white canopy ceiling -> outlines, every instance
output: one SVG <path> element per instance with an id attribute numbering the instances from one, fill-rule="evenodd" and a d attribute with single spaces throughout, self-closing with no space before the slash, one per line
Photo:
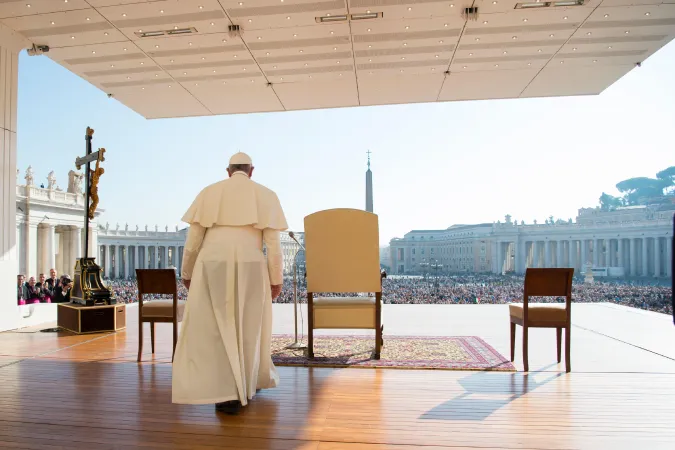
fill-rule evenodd
<path id="1" fill-rule="evenodd" d="M 675 0 L 585 0 L 581 6 L 555 6 L 572 2 L 551 2 L 535 8 L 519 8 L 514 0 L 85 0 L 0 0 L 0 21 L 34 43 L 51 47 L 46 55 L 147 118 L 175 117 L 388 104 L 484 99 L 598 94 L 675 37 Z M 478 7 L 478 17 L 476 21 L 463 18 L 464 7 Z M 240 25 L 241 36 L 228 34 L 228 25 Z M 358 19 L 359 14 L 380 13 L 377 19 Z M 167 35 L 191 27 L 191 34 Z M 143 33 L 163 32 L 160 36 L 143 37 Z"/>

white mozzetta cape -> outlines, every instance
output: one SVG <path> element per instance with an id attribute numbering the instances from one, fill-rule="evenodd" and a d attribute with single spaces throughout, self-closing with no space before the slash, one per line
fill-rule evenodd
<path id="1" fill-rule="evenodd" d="M 207 228 L 217 225 L 224 226 L 244 226 L 249 225 L 261 230 L 268 228 L 283 231 L 288 228 L 287 222 L 277 195 L 271 190 L 255 182 L 242 172 L 235 172 L 231 178 L 212 184 L 201 191 L 181 220 L 189 224 L 198 224 Z"/>

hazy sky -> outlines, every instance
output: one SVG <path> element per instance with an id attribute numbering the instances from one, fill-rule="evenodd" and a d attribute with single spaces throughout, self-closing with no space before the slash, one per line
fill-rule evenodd
<path id="1" fill-rule="evenodd" d="M 18 161 L 22 179 L 27 165 L 33 165 L 37 183 L 45 183 L 49 170 L 55 170 L 60 187 L 67 189 L 67 172 L 73 168 L 75 156 L 84 155 L 86 126 L 95 128 L 94 147 L 106 147 L 105 173 L 101 178 L 99 193 L 104 211 L 101 223 L 158 226 L 174 227 L 201 188 L 226 176 L 225 168 L 231 154 L 240 150 L 251 154 L 256 168 L 253 179 L 277 191 L 292 229 L 302 230 L 304 216 L 319 210 L 338 207 L 365 208 L 366 150 L 371 149 L 374 178 L 374 208 L 380 219 L 381 244 L 414 229 L 446 228 L 452 224 L 501 221 L 507 213 L 521 221 L 543 220 L 550 215 L 562 219 L 575 218 L 578 208 L 595 206 L 602 191 L 616 194 L 615 183 L 632 176 L 650 176 L 675 163 L 675 45 L 674 41 L 598 96 L 545 99 L 527 99 L 392 106 L 176 119 L 146 120 L 75 75 L 45 57 L 20 56 L 18 138 Z"/>

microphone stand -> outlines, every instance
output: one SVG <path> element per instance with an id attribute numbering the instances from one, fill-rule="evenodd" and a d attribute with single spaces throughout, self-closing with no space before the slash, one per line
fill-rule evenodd
<path id="1" fill-rule="evenodd" d="M 297 308 L 298 308 L 297 301 L 297 257 L 301 250 L 303 246 L 300 246 L 294 256 L 293 286 L 294 294 L 294 325 L 295 329 L 294 342 L 286 347 L 286 349 L 306 349 L 307 347 L 298 341 L 298 331 Z"/>

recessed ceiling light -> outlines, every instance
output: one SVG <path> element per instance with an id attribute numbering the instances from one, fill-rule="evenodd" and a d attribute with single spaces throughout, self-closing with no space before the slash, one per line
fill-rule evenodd
<path id="1" fill-rule="evenodd" d="M 266 56 L 269 56 L 271 54 L 268 52 L 266 52 Z"/>
<path id="2" fill-rule="evenodd" d="M 174 30 L 177 30 L 178 28 L 178 26 L 174 26 Z"/>
<path id="3" fill-rule="evenodd" d="M 107 36 L 110 34 L 108 32 L 104 32 L 104 35 Z"/>
<path id="4" fill-rule="evenodd" d="M 289 16 L 287 16 L 286 19 L 289 20 L 292 18 Z"/>
<path id="5" fill-rule="evenodd" d="M 526 64 L 529 66 L 531 66 L 531 63 Z"/>
<path id="6" fill-rule="evenodd" d="M 234 58 L 237 58 L 238 56 L 239 55 L 234 55 Z"/>
<path id="7" fill-rule="evenodd" d="M 203 60 L 205 60 L 205 57 L 200 58 Z"/>
<path id="8" fill-rule="evenodd" d="M 564 15 L 563 20 L 568 20 L 568 18 L 569 17 L 565 16 Z"/>
<path id="9" fill-rule="evenodd" d="M 411 11 L 413 9 L 410 7 L 408 7 L 408 11 Z"/>
<path id="10" fill-rule="evenodd" d="M 549 37 L 554 37 L 554 34 L 550 34 Z"/>
<path id="11" fill-rule="evenodd" d="M 499 2 L 496 1 L 493 1 L 492 4 L 495 5 Z"/>
<path id="12" fill-rule="evenodd" d="M 593 33 L 590 32 L 587 32 L 586 35 L 589 36 Z"/>
<path id="13" fill-rule="evenodd" d="M 407 43 L 403 43 L 403 46 L 407 46 Z"/>
<path id="14" fill-rule="evenodd" d="M 612 46 L 608 46 L 608 49 L 612 49 Z"/>
<path id="15" fill-rule="evenodd" d="M 243 6 L 243 2 L 239 2 L 239 4 L 238 2 L 239 6 Z"/>
<path id="16" fill-rule="evenodd" d="M 463 66 L 463 69 L 466 69 L 467 67 L 468 66 Z"/>
<path id="17" fill-rule="evenodd" d="M 192 42 L 189 42 L 188 45 L 191 46 L 192 46 Z"/>
<path id="18" fill-rule="evenodd" d="M 368 48 L 372 48 L 372 45 L 368 45 Z"/>
<path id="19" fill-rule="evenodd" d="M 140 89 L 145 90 L 145 88 L 143 87 Z"/>
<path id="20" fill-rule="evenodd" d="M 401 74 L 404 70 L 402 69 L 400 70 Z"/>
<path id="21" fill-rule="evenodd" d="M 454 4 L 450 4 L 450 7 L 453 8 L 454 8 Z"/>
<path id="22" fill-rule="evenodd" d="M 645 15 L 646 16 L 650 16 L 650 12 L 646 12 Z"/>
<path id="23" fill-rule="evenodd" d="M 446 23 L 445 22 L 444 27 L 448 27 L 448 24 Z"/>
<path id="24" fill-rule="evenodd" d="M 228 41 L 225 39 L 223 39 L 222 42 L 225 43 Z"/>
<path id="25" fill-rule="evenodd" d="M 183 72 L 183 75 L 187 75 L 187 72 Z"/>
<path id="26" fill-rule="evenodd" d="M 335 52 L 337 49 L 337 47 L 332 48 L 334 49 Z M 370 49 L 370 46 L 369 47 Z"/>
<path id="27" fill-rule="evenodd" d="M 443 44 L 443 42 L 445 41 L 441 40 L 440 39 L 439 44 Z"/>
<path id="28" fill-rule="evenodd" d="M 159 45 L 155 45 L 155 48 L 159 48 Z"/>
<path id="29" fill-rule="evenodd" d="M 372 30 L 369 28 L 366 30 L 369 32 Z"/>
<path id="30" fill-rule="evenodd" d="M 439 58 L 439 55 L 435 55 L 435 58 Z"/>
<path id="31" fill-rule="evenodd" d="M 560 64 L 563 64 L 564 62 L 565 61 L 560 61 Z"/>
<path id="32" fill-rule="evenodd" d="M 216 24 L 213 22 L 211 22 L 210 25 L 213 26 Z"/>
<path id="33" fill-rule="evenodd" d="M 306 63 L 303 65 L 306 67 L 309 65 Z"/>
<path id="34" fill-rule="evenodd" d="M 170 63 L 173 63 L 175 61 L 172 59 L 171 58 Z"/>
<path id="35" fill-rule="evenodd" d="M 128 15 L 126 13 L 122 13 L 122 17 L 126 17 Z"/>
<path id="36" fill-rule="evenodd" d="M 609 14 L 604 14 L 604 18 L 608 18 L 609 16 Z"/>
<path id="37" fill-rule="evenodd" d="M 56 23 L 53 21 L 50 22 L 52 26 L 53 25 Z"/>
<path id="38" fill-rule="evenodd" d="M 372 62 L 372 59 L 369 59 L 369 62 Z"/>
<path id="39" fill-rule="evenodd" d="M 342 76 L 342 73 L 340 73 L 339 76 Z"/>
<path id="40" fill-rule="evenodd" d="M 160 14 L 161 12 L 163 15 L 164 11 L 165 10 L 160 10 Z"/>
<path id="41" fill-rule="evenodd" d="M 198 86 L 198 83 L 195 83 L 195 86 Z"/>
<path id="42" fill-rule="evenodd" d="M 405 60 L 405 57 L 401 57 L 402 60 Z"/>
<path id="43" fill-rule="evenodd" d="M 495 67 L 499 67 L 499 65 L 497 64 L 495 64 Z"/>
<path id="44" fill-rule="evenodd" d="M 123 51 L 127 51 L 127 48 L 123 48 Z"/>
<path id="45" fill-rule="evenodd" d="M 473 56 L 473 53 L 469 53 L 469 56 Z"/>
<path id="46" fill-rule="evenodd" d="M 434 71 L 437 69 L 433 68 L 430 70 Z"/>
<path id="47" fill-rule="evenodd" d="M 260 40 L 263 38 L 260 36 L 258 36 L 257 39 Z"/>
<path id="48" fill-rule="evenodd" d="M 293 37 L 297 37 L 297 34 L 293 34 Z"/>
<path id="49" fill-rule="evenodd" d="M 127 75 L 126 79 L 129 80 L 132 78 L 128 76 Z"/>
<path id="50" fill-rule="evenodd" d="M 248 70 L 246 69 L 248 68 L 243 68 L 244 71 Z M 215 73 L 215 70 L 214 71 Z"/>
<path id="51" fill-rule="evenodd" d="M 85 19 L 88 21 L 90 21 L 90 18 L 88 17 Z"/>
<path id="52" fill-rule="evenodd" d="M 30 4 L 26 4 L 26 7 L 30 8 L 32 6 Z"/>
<path id="53" fill-rule="evenodd" d="M 141 65 L 144 65 L 144 62 L 140 62 Z"/>
<path id="54" fill-rule="evenodd" d="M 512 39 L 515 40 L 517 39 L 517 36 L 513 36 Z"/>
<path id="55" fill-rule="evenodd" d="M 75 39 L 75 36 L 71 36 L 71 39 Z"/>
<path id="56" fill-rule="evenodd" d="M 211 71 L 214 73 L 216 73 L 216 70 Z"/>
<path id="57" fill-rule="evenodd" d="M 156 74 L 155 73 L 155 77 L 158 77 L 160 75 Z"/>
<path id="58" fill-rule="evenodd" d="M 503 51 L 503 54 L 506 55 L 507 53 L 507 51 Z"/>
<path id="59" fill-rule="evenodd" d="M 529 19 L 525 18 L 524 17 L 523 22 L 527 22 L 528 20 Z"/>
<path id="60" fill-rule="evenodd" d="M 303 53 L 303 50 L 299 50 L 300 53 Z"/>
<path id="61" fill-rule="evenodd" d="M 475 38 L 476 42 L 479 42 L 480 40 L 480 38 Z"/>
<path id="62" fill-rule="evenodd" d="M 597 63 L 597 60 L 593 60 L 593 63 Z"/>
<path id="63" fill-rule="evenodd" d="M 283 81 L 283 77 L 282 78 L 281 76 L 280 81 Z"/>
<path id="64" fill-rule="evenodd" d="M 340 61 L 337 61 L 337 64 L 340 64 Z"/>
<path id="65" fill-rule="evenodd" d="M 114 64 L 110 64 L 112 65 L 109 67 L 114 68 L 115 67 Z"/>
<path id="66" fill-rule="evenodd" d="M 278 66 L 273 66 L 273 69 L 276 69 L 277 67 Z"/>
<path id="67" fill-rule="evenodd" d="M 93 51 L 92 50 L 92 54 L 95 54 L 97 52 Z"/>
<path id="68" fill-rule="evenodd" d="M 173 86 L 169 85 L 168 84 L 168 88 L 171 88 Z"/>
<path id="69" fill-rule="evenodd" d="M 142 33 L 142 30 L 140 29 L 139 28 L 138 33 Z"/>
<path id="70" fill-rule="evenodd" d="M 629 33 L 628 29 L 626 32 L 625 30 L 625 34 L 629 34 Z"/>
<path id="71" fill-rule="evenodd" d="M 256 81 L 252 79 L 251 82 L 254 83 Z"/>
<path id="72" fill-rule="evenodd" d="M 332 31 L 330 31 L 330 34 L 332 35 L 335 33 Z"/>
<path id="73" fill-rule="evenodd" d="M 252 21 L 252 19 L 248 19 L 248 22 L 251 23 Z"/>
<path id="74" fill-rule="evenodd" d="M 573 51 L 576 51 L 577 50 L 576 46 L 574 49 L 573 47 Z"/>
<path id="75" fill-rule="evenodd" d="M 538 49 L 538 52 L 542 52 L 542 50 L 540 49 Z"/>
<path id="76" fill-rule="evenodd" d="M 409 29 L 409 26 L 406 26 L 405 28 L 406 30 Z"/>
<path id="77" fill-rule="evenodd" d="M 483 21 L 483 24 L 488 24 L 488 21 Z"/>
<path id="78" fill-rule="evenodd" d="M 200 4 L 199 9 L 203 9 L 203 5 L 202 7 Z"/>

